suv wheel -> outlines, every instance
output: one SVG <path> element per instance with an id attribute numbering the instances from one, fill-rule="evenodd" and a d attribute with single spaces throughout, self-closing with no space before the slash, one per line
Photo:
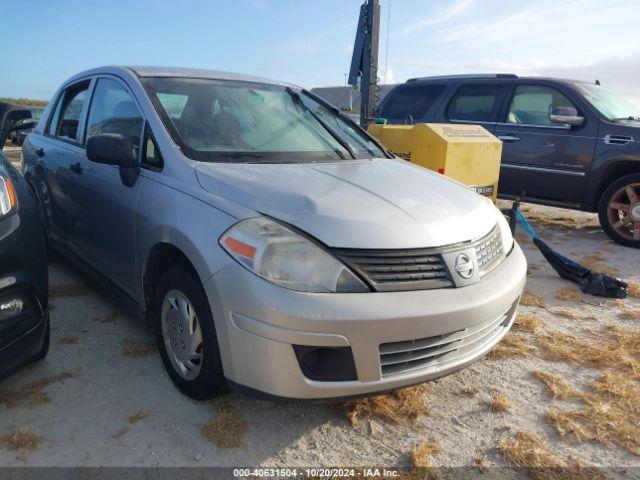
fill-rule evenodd
<path id="1" fill-rule="evenodd" d="M 213 317 L 203 288 L 193 275 L 181 268 L 171 268 L 162 274 L 158 281 L 152 307 L 152 315 L 158 346 L 165 368 L 173 382 L 182 393 L 196 400 L 206 400 L 226 392 L 227 387 L 224 375 Z"/>
<path id="2" fill-rule="evenodd" d="M 607 235 L 619 244 L 635 248 L 640 248 L 640 173 L 634 173 L 623 177 L 612 183 L 604 192 L 600 200 L 598 213 L 601 226 Z"/>

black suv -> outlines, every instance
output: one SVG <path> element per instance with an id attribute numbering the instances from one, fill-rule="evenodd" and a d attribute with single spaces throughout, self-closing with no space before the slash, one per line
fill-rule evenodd
<path id="1" fill-rule="evenodd" d="M 526 191 L 526 201 L 599 213 L 600 222 L 605 232 L 614 240 L 623 245 L 640 248 L 640 109 L 596 84 L 576 81 L 534 77 L 520 77 L 509 74 L 415 78 L 394 88 L 381 102 L 379 114 L 391 124 L 432 123 L 467 123 L 480 124 L 504 142 L 499 186 L 500 198 L 514 198 Z"/>

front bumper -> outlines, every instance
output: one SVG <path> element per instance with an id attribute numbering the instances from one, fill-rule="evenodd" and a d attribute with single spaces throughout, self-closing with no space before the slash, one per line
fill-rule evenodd
<path id="1" fill-rule="evenodd" d="M 461 368 L 483 356 L 506 334 L 514 321 L 517 305 L 525 285 L 527 264 L 522 252 L 517 243 L 502 265 L 484 277 L 480 282 L 460 288 L 398 292 L 377 292 L 357 294 L 326 294 L 295 292 L 272 284 L 252 274 L 233 261 L 204 284 L 216 323 L 225 375 L 233 384 L 273 396 L 300 399 L 315 399 L 362 395 L 418 383 L 445 375 Z M 317 381 L 304 377 L 292 345 L 335 347 L 351 347 L 358 379 L 347 381 Z M 429 358 L 397 365 L 391 352 L 399 345 L 406 351 L 413 345 L 430 346 L 419 351 L 418 357 L 429 351 Z"/>
<path id="2" fill-rule="evenodd" d="M 48 327 L 48 270 L 43 230 L 38 215 L 29 211 L 22 210 L 0 221 L 0 306 L 16 300 L 23 304 L 22 310 L 11 314 L 0 311 L 0 379 L 5 377 L 21 365 L 29 361 L 41 351 L 45 340 Z"/>

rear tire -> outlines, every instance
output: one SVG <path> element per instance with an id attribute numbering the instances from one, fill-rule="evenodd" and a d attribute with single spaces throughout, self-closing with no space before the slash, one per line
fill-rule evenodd
<path id="1" fill-rule="evenodd" d="M 226 380 L 223 371 L 215 325 L 206 294 L 198 279 L 186 269 L 171 267 L 162 274 L 157 283 L 152 303 L 151 319 L 154 327 L 158 346 L 166 371 L 177 388 L 186 395 L 195 400 L 206 400 L 220 395 L 228 391 Z"/>
<path id="2" fill-rule="evenodd" d="M 634 173 L 625 176 L 613 182 L 606 188 L 601 197 L 598 210 L 599 220 L 604 231 L 612 240 L 622 245 L 634 248 L 640 248 L 640 173 Z"/>

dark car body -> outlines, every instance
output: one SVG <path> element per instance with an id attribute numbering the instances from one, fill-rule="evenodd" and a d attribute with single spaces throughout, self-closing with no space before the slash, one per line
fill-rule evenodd
<path id="1" fill-rule="evenodd" d="M 14 126 L 15 130 L 11 134 L 11 142 L 20 146 L 23 144 L 26 137 L 34 128 L 37 123 L 40 119 L 44 110 L 44 107 L 36 106 L 29 106 L 28 108 L 31 113 L 31 117 L 21 120 Z M 20 128 L 21 124 L 25 124 L 25 128 Z"/>
<path id="2" fill-rule="evenodd" d="M 499 187 L 499 197 L 511 199 L 526 191 L 526 201 L 593 212 L 601 210 L 601 224 L 607 215 L 606 206 L 601 202 L 608 187 L 627 176 L 637 194 L 622 198 L 626 210 L 638 213 L 637 179 L 633 176 L 640 173 L 640 119 L 610 119 L 595 108 L 593 102 L 588 101 L 588 92 L 602 88 L 592 84 L 577 81 L 535 77 L 520 77 L 509 74 L 491 74 L 416 78 L 395 87 L 381 102 L 378 113 L 391 124 L 426 123 L 465 123 L 480 124 L 504 142 Z M 551 111 L 544 111 L 545 105 L 535 106 L 536 98 L 541 101 L 546 97 L 555 105 L 573 107 L 583 119 L 582 124 L 572 126 L 549 121 Z M 640 245 L 640 219 L 622 215 L 611 220 L 611 225 L 620 221 L 631 224 L 630 236 L 627 240 L 631 247 Z M 614 196 L 614 192 L 606 196 L 606 201 Z M 632 220 L 637 228 L 633 232 Z"/>
<path id="3" fill-rule="evenodd" d="M 5 141 L 10 138 L 10 136 L 17 123 L 23 120 L 32 118 L 32 112 L 26 107 L 21 105 L 17 105 L 5 102 L 0 102 L 0 150 L 4 145 Z"/>
<path id="4" fill-rule="evenodd" d="M 23 177 L 0 151 L 0 178 L 5 187 L 10 182 L 14 198 L 14 207 L 7 213 L 0 216 L 0 379 L 5 377 L 27 362 L 43 358 L 48 351 L 49 339 L 48 296 L 48 272 L 45 235 L 40 213 L 32 190 Z"/>

